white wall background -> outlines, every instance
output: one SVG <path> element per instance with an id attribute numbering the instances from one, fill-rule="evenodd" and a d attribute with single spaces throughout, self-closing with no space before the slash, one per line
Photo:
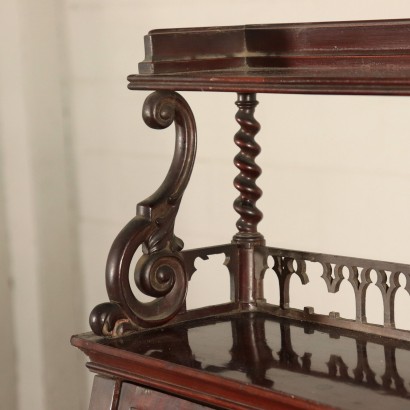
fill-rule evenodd
<path id="1" fill-rule="evenodd" d="M 206 2 L 125 0 L 3 0 L 0 4 L 0 258 L 0 313 L 7 336 L 1 340 L 0 399 L 8 409 L 86 409 L 89 380 L 82 355 L 69 346 L 69 335 L 88 330 L 87 317 L 94 305 L 106 300 L 104 280 L 105 258 L 114 236 L 135 213 L 135 204 L 153 192 L 160 184 L 172 157 L 173 130 L 157 132 L 144 126 L 139 113 L 147 93 L 127 91 L 125 76 L 137 72 L 137 63 L 143 59 L 143 37 L 150 29 L 172 27 L 410 17 L 409 0 L 346 0 L 340 3 L 321 0 L 272 0 L 244 1 L 210 0 Z M 258 203 L 265 215 L 260 227 L 270 245 L 409 263 L 408 246 L 410 227 L 409 207 L 410 98 L 260 95 L 256 116 L 263 128 L 257 138 L 263 150 L 258 160 L 264 171 L 258 182 L 265 194 Z M 199 136 L 198 160 L 177 221 L 177 234 L 184 239 L 187 248 L 229 242 L 235 231 L 236 216 L 231 205 L 237 194 L 231 184 L 236 171 L 231 161 L 237 150 L 231 139 L 236 131 L 234 94 L 183 93 L 196 114 Z M 206 271 L 220 265 L 220 259 L 202 264 L 190 288 L 189 301 L 191 305 L 228 299 L 227 275 L 217 287 L 207 279 Z M 314 305 L 317 311 L 339 310 L 349 316 L 346 300 L 338 296 L 316 297 L 326 291 L 323 283 L 312 278 L 312 284 L 301 293 L 295 284 L 294 306 Z M 403 304 L 398 316 L 403 326 L 409 327 Z M 376 309 L 372 321 L 381 321 L 381 311 Z"/>

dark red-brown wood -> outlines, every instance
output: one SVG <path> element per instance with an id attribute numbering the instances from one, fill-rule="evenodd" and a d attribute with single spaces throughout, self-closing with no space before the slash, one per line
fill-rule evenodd
<path id="1" fill-rule="evenodd" d="M 284 319 L 278 319 L 266 314 L 256 313 L 244 313 L 215 320 L 211 319 L 170 326 L 163 329 L 151 330 L 117 339 L 98 338 L 90 334 L 73 337 L 72 343 L 84 351 L 91 358 L 88 366 L 91 370 L 117 380 L 130 382 L 209 406 L 217 406 L 229 409 L 313 409 L 337 407 L 343 409 L 372 408 L 376 402 L 380 407 L 396 410 L 410 406 L 410 372 L 406 366 L 399 366 L 396 357 L 406 360 L 410 360 L 410 342 L 393 342 L 387 338 Z M 298 341 L 303 336 L 303 345 Z"/>
<path id="2" fill-rule="evenodd" d="M 410 95 L 410 20 L 373 21 L 264 25 L 158 30 L 153 30 L 145 38 L 146 59 L 139 64 L 139 75 L 129 75 L 129 89 L 156 89 L 183 90 L 285 93 L 348 94 Z"/>
<path id="3" fill-rule="evenodd" d="M 115 410 L 172 406 L 192 410 L 200 408 L 255 409 L 274 409 L 376 408 L 403 409 L 410 405 L 410 374 L 402 374 L 397 357 L 404 358 L 404 369 L 410 365 L 410 332 L 395 328 L 395 296 L 401 286 L 410 294 L 410 265 L 325 254 L 268 247 L 257 227 L 263 215 L 255 204 L 263 193 L 256 182 L 261 170 L 255 161 L 260 149 L 255 139 L 260 127 L 254 116 L 257 101 L 256 92 L 283 93 L 410 95 L 410 20 L 347 22 L 154 30 L 145 37 L 146 59 L 139 65 L 140 75 L 129 75 L 129 88 L 156 90 L 144 102 L 143 117 L 148 126 L 160 129 L 175 124 L 175 153 L 170 169 L 159 189 L 137 206 L 137 214 L 123 229 L 114 241 L 107 260 L 106 282 L 109 301 L 98 305 L 89 316 L 93 333 L 74 337 L 71 342 L 90 357 L 89 368 L 98 374 L 95 380 L 90 409 Z M 234 138 L 239 150 L 233 162 L 240 172 L 233 183 L 240 194 L 233 205 L 240 217 L 231 244 L 183 251 L 183 242 L 174 235 L 175 219 L 194 164 L 196 145 L 196 126 L 190 106 L 175 90 L 216 91 L 234 91 L 238 93 L 236 119 L 240 127 Z M 291 276 L 298 276 L 303 285 L 308 283 L 311 264 L 319 264 L 328 292 L 337 293 L 343 281 L 353 288 L 356 316 L 354 320 L 343 319 L 335 310 L 326 315 L 316 314 L 310 306 L 300 310 L 289 308 Z M 223 253 L 231 281 L 231 302 L 187 311 L 185 301 L 189 281 L 195 273 L 195 260 Z M 383 301 L 384 325 L 367 324 L 366 299 L 372 271 Z M 269 269 L 268 257 L 274 260 L 273 270 L 278 278 L 279 307 L 264 300 L 264 274 Z M 131 260 L 139 247 L 144 253 L 135 265 L 134 281 L 141 291 L 155 299 L 144 304 L 135 296 L 130 285 Z M 301 335 L 300 328 L 308 336 L 305 354 L 296 352 L 292 343 L 294 333 Z M 201 331 L 206 353 L 196 353 L 189 336 Z M 331 347 L 333 353 L 317 368 L 315 349 L 327 350 Z M 383 356 L 373 366 L 368 354 L 383 348 Z M 223 351 L 231 357 L 221 364 L 216 358 Z M 348 369 L 352 358 L 356 364 Z M 399 283 L 402 275 L 405 285 Z"/>
<path id="4" fill-rule="evenodd" d="M 381 292 L 384 306 L 384 327 L 372 327 L 376 333 L 387 334 L 391 337 L 408 339 L 410 333 L 395 329 L 394 313 L 395 295 L 400 286 L 399 278 L 402 274 L 406 279 L 406 290 L 410 294 L 410 266 L 337 256 L 268 248 L 257 226 L 263 215 L 255 204 L 263 193 L 256 183 L 261 171 L 255 160 L 261 149 L 254 138 L 261 127 L 254 116 L 257 101 L 255 92 L 243 92 L 244 80 L 248 75 L 270 93 L 278 90 L 269 82 L 278 75 L 295 84 L 309 71 L 310 84 L 323 91 L 330 84 L 327 74 L 331 72 L 331 84 L 339 81 L 345 92 L 351 91 L 369 93 L 391 93 L 392 77 L 399 75 L 401 81 L 410 82 L 410 20 L 226 27 L 153 31 L 146 38 L 146 59 L 140 66 L 141 75 L 131 77 L 131 86 L 138 88 L 147 81 L 150 87 L 171 89 L 152 93 L 143 105 L 143 117 L 148 126 L 161 129 L 175 123 L 176 137 L 174 159 L 162 185 L 155 193 L 137 206 L 137 214 L 123 229 L 114 241 L 107 260 L 106 283 L 110 302 L 98 305 L 90 315 L 91 328 L 98 335 L 117 336 L 130 331 L 211 316 L 217 311 L 221 313 L 247 311 L 277 312 L 281 316 L 301 317 L 308 321 L 325 323 L 366 332 L 372 329 L 366 322 L 366 296 L 372 270 L 378 276 L 375 284 Z M 173 234 L 174 224 L 182 197 L 190 177 L 195 158 L 196 130 L 194 118 L 187 102 L 171 88 L 181 81 L 195 81 L 201 77 L 213 88 L 215 71 L 213 63 L 226 59 L 220 85 L 228 92 L 233 86 L 238 92 L 236 119 L 240 128 L 233 139 L 240 150 L 233 160 L 239 172 L 233 183 L 240 193 L 233 206 L 240 216 L 232 244 L 183 252 L 183 242 Z M 289 287 L 291 276 L 296 274 L 305 285 L 309 280 L 306 262 L 319 262 L 329 292 L 336 293 L 344 279 L 343 268 L 349 272 L 347 280 L 355 293 L 356 321 L 340 320 L 337 311 L 327 317 L 313 314 L 310 307 L 298 313 L 289 309 Z M 188 283 L 195 270 L 195 257 L 205 258 L 219 252 L 224 254 L 231 281 L 231 303 L 218 308 L 210 307 L 194 312 L 186 312 L 185 299 Z M 280 308 L 265 304 L 263 281 L 270 255 L 274 260 L 274 269 L 279 281 Z M 144 253 L 135 266 L 134 281 L 143 293 L 156 299 L 149 303 L 141 303 L 133 293 L 129 280 L 132 257 L 140 246 Z M 406 93 L 407 88 L 400 85 L 400 92 Z"/>

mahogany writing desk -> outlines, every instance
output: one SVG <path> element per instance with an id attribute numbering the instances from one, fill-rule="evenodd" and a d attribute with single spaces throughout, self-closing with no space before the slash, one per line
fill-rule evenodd
<path id="1" fill-rule="evenodd" d="M 256 182 L 261 171 L 255 160 L 261 148 L 254 139 L 260 127 L 254 116 L 257 92 L 276 93 L 410 95 L 410 20 L 242 26 L 151 31 L 145 38 L 146 59 L 139 65 L 139 74 L 129 76 L 131 90 L 155 90 L 144 102 L 143 117 L 149 127 L 161 129 L 175 123 L 176 139 L 174 158 L 165 180 L 156 192 L 137 206 L 137 214 L 123 229 L 114 241 L 107 260 L 106 285 L 110 301 L 95 307 L 90 316 L 91 333 L 73 337 L 72 342 L 90 357 L 89 368 L 96 373 L 90 409 L 197 409 L 204 408 L 259 409 L 379 408 L 404 409 L 410 407 L 410 332 L 395 328 L 395 296 L 401 285 L 410 293 L 410 265 L 268 247 L 257 226 L 263 216 L 256 204 L 262 193 Z M 240 128 L 233 139 L 240 151 L 233 161 L 240 172 L 233 182 L 240 195 L 233 204 L 239 219 L 232 243 L 191 250 L 183 250 L 183 243 L 174 233 L 175 218 L 193 167 L 196 148 L 196 131 L 194 117 L 188 104 L 176 91 L 232 91 L 238 94 L 236 119 Z M 354 291 L 356 320 L 342 319 L 336 311 L 322 316 L 308 307 L 300 310 L 289 308 L 289 284 L 292 275 L 297 275 L 303 284 L 308 283 L 309 267 L 313 263 L 320 267 L 329 292 L 338 292 L 342 282 L 347 281 Z M 213 254 L 224 254 L 231 281 L 231 303 L 191 310 L 186 309 L 185 299 L 197 258 L 206 259 Z M 384 307 L 384 326 L 366 323 L 366 292 L 372 282 L 371 273 L 377 277 L 374 283 L 381 293 Z M 264 297 L 264 277 L 268 256 L 274 259 L 273 269 L 279 280 L 280 302 L 278 306 L 267 303 Z M 134 281 L 143 293 L 155 299 L 145 304 L 133 294 L 130 283 L 131 259 L 140 246 L 144 251 L 135 268 Z"/>

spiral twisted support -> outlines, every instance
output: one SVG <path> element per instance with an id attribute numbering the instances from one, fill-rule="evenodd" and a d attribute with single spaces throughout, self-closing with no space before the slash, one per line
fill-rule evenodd
<path id="1" fill-rule="evenodd" d="M 236 145 L 240 148 L 240 152 L 235 156 L 234 161 L 235 166 L 239 169 L 240 173 L 234 180 L 234 186 L 240 193 L 239 197 L 234 201 L 234 208 L 240 217 L 236 224 L 238 232 L 234 237 L 234 241 L 260 241 L 263 237 L 257 230 L 257 226 L 263 216 L 262 212 L 256 207 L 256 201 L 262 196 L 262 191 L 256 184 L 256 179 L 261 175 L 261 169 L 255 162 L 256 156 L 260 153 L 261 149 L 259 145 L 255 140 L 256 135 L 260 129 L 260 125 L 254 117 L 255 108 L 258 103 L 255 93 L 239 93 L 236 104 L 239 108 L 236 115 L 236 120 L 240 126 L 240 130 L 235 134 L 234 141 Z"/>
<path id="2" fill-rule="evenodd" d="M 167 91 L 157 91 L 148 96 L 143 105 L 143 119 L 150 128 L 163 129 L 175 123 L 176 137 L 174 157 L 167 175 L 159 189 L 151 196 L 137 205 L 137 214 L 123 229 L 114 241 L 108 256 L 106 271 L 106 287 L 110 302 L 101 304 L 94 308 L 90 316 L 90 325 L 94 333 L 101 335 L 118 336 L 129 330 L 158 326 L 170 321 L 175 315 L 184 310 L 188 279 L 180 252 L 183 247 L 183 242 L 174 235 L 174 223 L 184 191 L 190 178 L 196 153 L 196 128 L 194 118 L 189 105 L 178 93 Z M 132 258 L 141 245 L 144 253 L 137 263 L 135 269 L 134 280 L 140 291 L 154 298 L 152 302 L 144 303 L 138 300 L 131 289 L 129 276 Z"/>
<path id="3" fill-rule="evenodd" d="M 261 175 L 261 168 L 255 163 L 255 159 L 261 150 L 254 138 L 260 129 L 260 125 L 254 117 L 255 108 L 258 103 L 255 93 L 238 93 L 236 104 L 238 108 L 235 118 L 241 129 L 235 134 L 234 141 L 241 151 L 234 157 L 234 163 L 240 172 L 234 180 L 234 186 L 240 193 L 239 197 L 234 201 L 234 208 L 240 217 L 236 224 L 238 231 L 233 238 L 232 243 L 236 245 L 237 250 L 230 259 L 229 266 L 233 273 L 233 299 L 241 304 L 244 309 L 253 310 L 259 301 L 264 301 L 263 282 L 264 274 L 267 268 L 267 257 L 263 235 L 257 231 L 257 226 L 264 214 L 256 207 L 256 201 L 262 196 L 262 191 L 256 184 L 256 179 Z"/>

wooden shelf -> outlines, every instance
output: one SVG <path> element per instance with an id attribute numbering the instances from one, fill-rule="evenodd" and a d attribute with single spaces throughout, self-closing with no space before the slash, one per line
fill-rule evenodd
<path id="1" fill-rule="evenodd" d="M 352 94 L 410 95 L 410 20 L 386 20 L 380 21 L 318 23 L 283 25 L 257 25 L 209 28 L 156 30 L 150 32 L 145 38 L 145 60 L 139 64 L 139 75 L 128 76 L 130 89 L 155 89 L 205 91 L 223 91 L 285 93 Z"/>
<path id="2" fill-rule="evenodd" d="M 234 409 L 265 409 L 276 408 L 299 409 L 322 409 L 336 408 L 350 410 L 369 408 L 383 408 L 394 410 L 407 408 L 410 402 L 410 372 L 407 366 L 400 366 L 396 359 L 410 361 L 410 343 L 396 341 L 355 332 L 279 318 L 265 314 L 248 312 L 215 319 L 195 321 L 154 330 L 150 330 L 117 339 L 96 338 L 93 334 L 81 335 L 73 338 L 73 344 L 90 356 L 91 362 L 87 365 L 92 371 L 112 377 L 119 377 L 149 388 L 206 405 Z"/>

